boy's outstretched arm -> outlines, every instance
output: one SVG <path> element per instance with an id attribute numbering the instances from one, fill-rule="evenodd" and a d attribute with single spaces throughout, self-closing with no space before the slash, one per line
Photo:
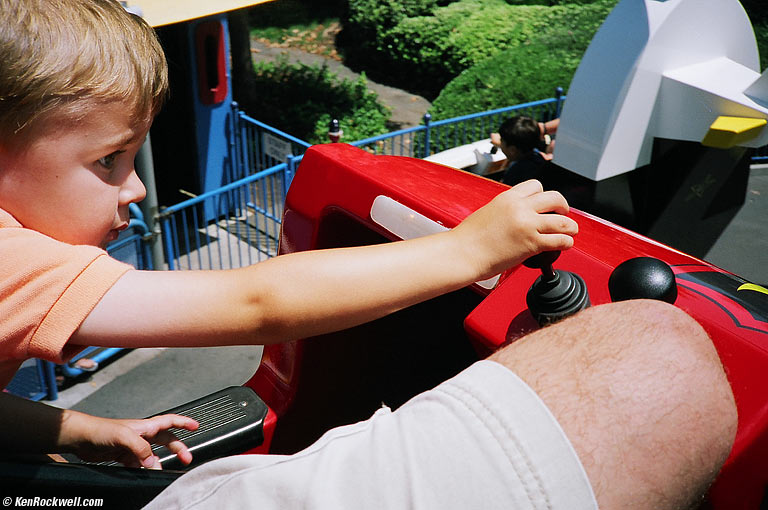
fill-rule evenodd
<path id="1" fill-rule="evenodd" d="M 569 249 L 578 228 L 576 222 L 566 216 L 568 205 L 559 192 L 543 191 L 538 181 L 526 181 L 503 193 L 448 232 L 411 240 L 370 246 L 302 252 L 278 257 L 241 269 L 222 271 L 129 271 L 109 291 L 69 341 L 76 344 L 132 347 L 149 346 L 194 346 L 256 343 L 265 344 L 301 338 L 353 326 L 492 276 L 541 251 Z"/>
<path id="2" fill-rule="evenodd" d="M 164 415 L 146 419 L 129 420 L 101 418 L 70 410 L 62 409 L 30 401 L 0 391 L 0 450 L 6 454 L 55 453 L 72 453 L 87 461 L 103 461 L 114 460 L 130 467 L 160 468 L 159 460 L 153 455 L 150 443 L 165 445 L 185 464 L 191 463 L 192 456 L 184 444 L 168 431 L 171 427 L 190 430 L 196 430 L 199 424 L 191 418 L 177 415 Z M 34 428 L 24 425 L 34 423 Z"/>

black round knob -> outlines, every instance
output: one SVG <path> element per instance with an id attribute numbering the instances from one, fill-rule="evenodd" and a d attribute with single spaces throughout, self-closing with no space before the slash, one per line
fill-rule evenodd
<path id="1" fill-rule="evenodd" d="M 615 268 L 609 279 L 608 285 L 612 301 L 618 301 L 643 298 L 660 300 L 670 303 L 674 303 L 677 297 L 677 287 L 673 271 L 666 263 L 658 259 L 650 257 L 638 257 L 625 261 Z"/>

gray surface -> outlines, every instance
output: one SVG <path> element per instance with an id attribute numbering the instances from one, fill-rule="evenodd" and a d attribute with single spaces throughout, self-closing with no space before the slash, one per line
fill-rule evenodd
<path id="1" fill-rule="evenodd" d="M 90 381 L 84 381 L 62 392 L 59 400 L 52 404 L 100 416 L 120 418 L 134 418 L 152 415 L 232 385 L 241 385 L 253 375 L 260 360 L 262 348 L 258 346 L 234 347 L 167 349 L 141 349 L 130 352 L 93 375 Z"/>
<path id="2" fill-rule="evenodd" d="M 768 285 L 768 165 L 755 165 L 751 169 L 745 203 L 739 212 L 704 258 L 706 260 L 722 268 L 737 274 L 748 280 L 764 286 Z"/>

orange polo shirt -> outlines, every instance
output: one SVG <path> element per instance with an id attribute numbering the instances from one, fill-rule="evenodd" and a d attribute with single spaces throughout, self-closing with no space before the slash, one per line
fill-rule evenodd
<path id="1" fill-rule="evenodd" d="M 81 346 L 67 346 L 67 341 L 107 291 L 131 266 L 110 258 L 104 250 L 91 246 L 75 246 L 57 241 L 40 233 L 24 227 L 12 216 L 0 208 L 0 388 L 4 388 L 10 381 L 21 363 L 27 358 L 39 358 L 59 363 L 66 361 L 80 350 Z"/>

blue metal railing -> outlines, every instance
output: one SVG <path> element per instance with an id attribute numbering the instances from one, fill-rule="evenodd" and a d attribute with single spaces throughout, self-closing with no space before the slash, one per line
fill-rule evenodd
<path id="1" fill-rule="evenodd" d="M 764 146 L 756 149 L 755 150 L 751 159 L 753 164 L 764 164 L 768 163 L 768 146 Z"/>
<path id="2" fill-rule="evenodd" d="M 230 137 L 230 155 L 233 162 L 232 171 L 227 183 L 233 182 L 258 172 L 266 170 L 286 162 L 286 158 L 302 155 L 311 144 L 296 137 L 275 128 L 253 118 L 239 110 L 237 103 L 233 103 L 233 112 L 231 129 L 235 136 Z"/>
<path id="3" fill-rule="evenodd" d="M 217 189 L 164 209 L 159 216 L 168 269 L 227 269 L 251 264 L 276 255 L 284 200 L 295 169 L 310 144 L 256 120 L 237 109 L 236 104 L 233 109 L 232 138 L 230 145 L 233 172 L 231 182 Z M 374 153 L 421 157 L 487 136 L 507 117 L 513 114 L 524 114 L 547 120 L 559 115 L 565 97 L 558 88 L 557 97 L 434 122 L 427 115 L 422 125 L 350 143 Z"/>
<path id="4" fill-rule="evenodd" d="M 53 363 L 37 359 L 27 359 L 21 366 L 10 383 L 6 386 L 6 391 L 18 396 L 37 401 L 44 399 L 55 400 L 58 396 Z"/>
<path id="5" fill-rule="evenodd" d="M 525 115 L 544 121 L 559 117 L 565 97 L 562 93 L 562 88 L 557 88 L 555 97 L 551 98 L 443 120 L 432 121 L 430 114 L 426 114 L 422 125 L 393 132 L 353 142 L 350 144 L 377 154 L 399 155 L 422 158 L 452 148 L 486 138 L 494 131 L 496 131 L 503 120 L 512 115 Z"/>
<path id="6" fill-rule="evenodd" d="M 189 269 L 227 269 L 249 265 L 276 255 L 285 195 L 299 158 L 289 158 L 288 162 L 282 163 L 240 179 L 217 189 L 164 209 L 159 215 L 164 249 L 169 270 Z M 216 204 L 215 216 L 203 221 L 203 208 L 207 202 Z"/>

